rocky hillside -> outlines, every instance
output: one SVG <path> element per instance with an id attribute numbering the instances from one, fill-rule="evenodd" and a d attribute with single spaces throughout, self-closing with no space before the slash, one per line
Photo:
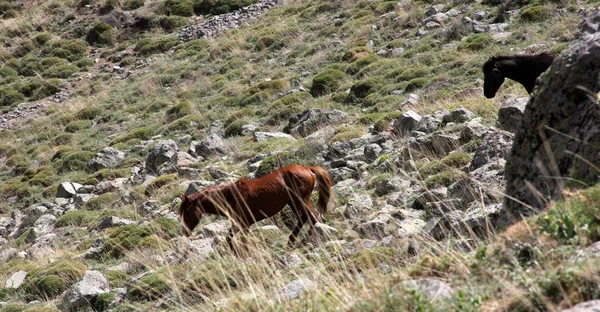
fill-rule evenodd
<path id="1" fill-rule="evenodd" d="M 175 0 L 31 1 L 19 0 L 0 3 L 0 189 L 0 311 L 129 311 L 133 310 L 254 311 L 409 311 L 558 311 L 600 304 L 599 268 L 600 190 L 597 183 L 597 81 L 598 12 L 591 1 L 484 0 L 480 1 L 377 1 Z M 288 207 L 274 218 L 255 224 L 250 231 L 250 256 L 234 255 L 224 241 L 230 225 L 227 219 L 205 215 L 191 237 L 183 237 L 175 211 L 180 202 L 179 196 L 244 177 L 255 178 L 289 163 L 323 166 L 334 182 L 330 214 L 316 226 L 318 236 L 288 248 L 285 243 L 296 221 Z M 494 100 L 483 98 L 481 65 L 492 55 L 548 51 L 558 59 L 530 98 L 521 85 L 507 79 Z M 556 175 L 578 181 L 547 190 L 549 183 L 536 180 L 558 158 Z M 565 195 L 558 203 L 546 202 L 529 213 L 510 199 L 535 206 L 539 198 L 557 199 Z M 562 135 L 538 138 L 539 124 Z M 497 220 L 504 220 L 502 232 L 495 233 Z M 531 184 L 540 192 L 529 194 Z"/>

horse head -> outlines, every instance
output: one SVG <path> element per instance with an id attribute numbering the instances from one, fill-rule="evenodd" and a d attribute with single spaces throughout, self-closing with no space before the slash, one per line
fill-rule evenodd
<path id="1" fill-rule="evenodd" d="M 493 98 L 500 87 L 503 83 L 505 79 L 504 75 L 500 70 L 497 65 L 497 61 L 495 57 L 492 57 L 485 62 L 482 68 L 484 75 L 484 96 L 487 98 Z"/>
<path id="2" fill-rule="evenodd" d="M 198 224 L 202 214 L 201 210 L 197 209 L 195 201 L 191 199 L 187 196 L 181 196 L 180 199 L 182 200 L 177 212 L 181 219 L 182 225 L 182 229 L 184 236 L 189 237 L 192 233 L 192 231 L 196 226 Z"/>

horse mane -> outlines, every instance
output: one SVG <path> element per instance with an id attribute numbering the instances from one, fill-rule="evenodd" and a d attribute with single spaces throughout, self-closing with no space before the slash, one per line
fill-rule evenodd
<path id="1" fill-rule="evenodd" d="M 495 62 L 500 61 L 511 60 L 530 61 L 534 61 L 546 58 L 554 59 L 554 56 L 545 51 L 540 53 L 534 54 L 524 54 L 502 55 L 492 56 L 484 63 L 483 68 L 484 71 L 489 71 L 491 66 L 493 66 Z"/>

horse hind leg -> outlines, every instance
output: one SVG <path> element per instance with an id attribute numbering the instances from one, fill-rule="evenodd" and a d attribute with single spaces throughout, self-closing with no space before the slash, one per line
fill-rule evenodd
<path id="1" fill-rule="evenodd" d="M 293 230 L 289 237 L 288 243 L 288 247 L 290 247 L 293 245 L 297 238 L 297 236 L 301 230 L 304 224 L 308 219 L 309 217 L 305 214 L 299 214 L 298 217 L 298 221 L 296 226 Z"/>

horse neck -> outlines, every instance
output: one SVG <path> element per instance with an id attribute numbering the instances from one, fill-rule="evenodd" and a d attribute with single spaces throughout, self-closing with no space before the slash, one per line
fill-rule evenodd
<path id="1" fill-rule="evenodd" d="M 513 57 L 513 58 L 497 62 L 497 66 L 505 77 L 521 83 L 530 94 L 533 89 L 537 77 L 549 67 L 551 63 L 547 62 L 546 58 L 534 57 Z"/>
<path id="2" fill-rule="evenodd" d="M 240 186 L 237 182 L 229 185 L 219 186 L 212 190 L 208 190 L 206 196 L 200 199 L 197 199 L 197 207 L 202 207 L 202 211 L 205 213 L 226 216 L 232 212 L 226 211 L 234 207 L 236 202 L 236 196 L 239 191 Z M 217 206 L 221 204 L 228 205 L 227 209 L 221 209 Z M 202 205 L 202 201 L 212 201 L 211 204 Z"/>

